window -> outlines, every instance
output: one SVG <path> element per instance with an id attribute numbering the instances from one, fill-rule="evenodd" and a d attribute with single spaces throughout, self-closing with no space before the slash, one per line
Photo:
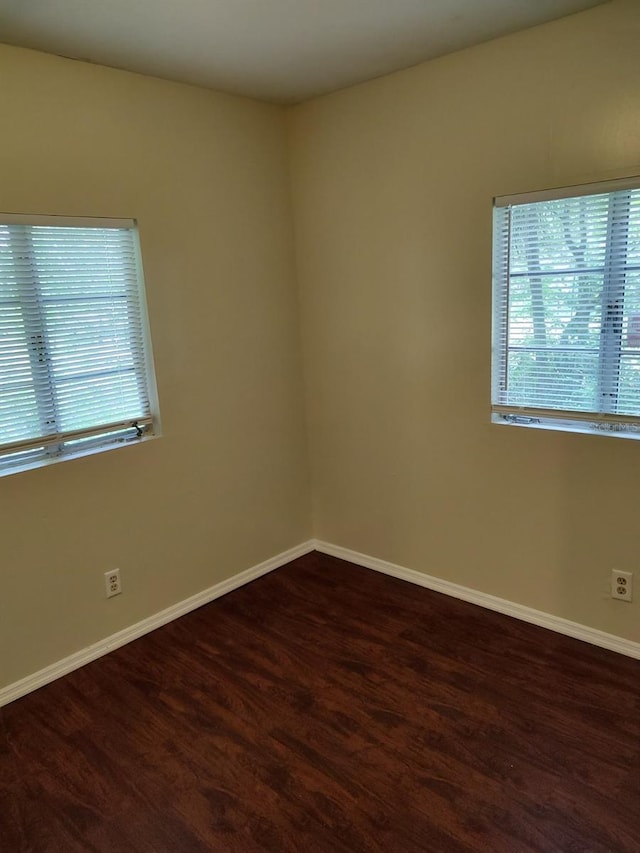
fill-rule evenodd
<path id="1" fill-rule="evenodd" d="M 116 220 L 69 220 L 59 217 L 0 216 L 0 474 L 136 440 L 153 433 L 154 383 L 146 325 L 141 267 L 135 222 Z"/>
<path id="2" fill-rule="evenodd" d="M 500 423 L 640 437 L 640 178 L 542 193 L 496 199 L 494 210 L 494 301 L 492 389 L 492 420 Z"/>

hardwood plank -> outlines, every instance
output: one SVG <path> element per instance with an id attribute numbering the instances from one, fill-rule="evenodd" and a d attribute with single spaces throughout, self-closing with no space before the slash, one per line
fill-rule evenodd
<path id="1" fill-rule="evenodd" d="M 414 851 L 589 851 L 595 853 L 636 853 L 640 848 L 640 663 L 320 554 L 310 554 L 2 709 L 0 723 L 0 824 L 3 851 L 118 851 L 159 853 L 181 851 L 288 851 L 410 853 Z"/>
<path id="2" fill-rule="evenodd" d="M 26 839 L 23 833 L 21 823 L 19 784 L 19 778 L 15 761 L 8 744 L 3 720 L 0 715 L 0 825 L 2 844 L 0 849 L 15 850 L 26 849 Z"/>

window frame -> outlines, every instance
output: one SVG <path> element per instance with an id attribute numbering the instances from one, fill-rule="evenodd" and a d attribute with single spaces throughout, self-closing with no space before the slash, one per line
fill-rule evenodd
<path id="1" fill-rule="evenodd" d="M 0 443 L 0 477 L 149 440 L 160 436 L 160 417 L 151 336 L 148 313 L 138 223 L 134 219 L 0 213 L 0 226 L 14 226 L 92 229 L 126 230 L 130 232 L 133 251 L 133 274 L 136 282 L 128 301 L 139 318 L 136 328 L 140 333 L 142 356 L 134 365 L 133 372 L 137 383 L 144 386 L 144 399 L 149 403 L 148 412 L 138 417 L 126 418 L 108 423 L 98 421 L 94 425 L 75 430 L 62 430 L 56 403 L 57 388 L 50 364 L 51 348 L 47 339 L 46 322 L 41 304 L 42 292 L 35 271 L 32 286 L 38 305 L 37 313 L 24 311 L 27 298 L 23 293 L 15 298 L 21 306 L 26 335 L 25 341 L 31 366 L 31 379 L 42 434 L 32 438 Z M 45 408 L 47 397 L 38 393 L 36 374 L 48 388 L 53 407 L 47 419 Z M 31 232 L 25 232 L 29 253 L 34 253 Z"/>
<path id="2" fill-rule="evenodd" d="M 612 297 L 619 285 L 621 267 L 624 277 L 629 269 L 627 246 L 624 264 L 612 251 L 612 247 L 620 243 L 620 228 L 626 227 L 625 245 L 629 235 L 629 214 L 632 191 L 640 189 L 640 175 L 625 178 L 495 197 L 493 202 L 492 316 L 491 407 L 491 422 L 499 424 L 531 427 L 540 429 L 611 435 L 628 438 L 640 438 L 640 415 L 618 414 L 606 408 L 615 410 L 619 391 L 618 376 L 621 364 L 623 307 L 613 305 L 616 300 Z M 603 300 L 609 309 L 602 311 L 603 326 L 598 349 L 597 384 L 597 397 L 600 411 L 594 412 L 545 408 L 533 405 L 510 405 L 505 399 L 508 392 L 508 356 L 513 347 L 509 346 L 511 263 L 511 226 L 505 220 L 510 218 L 513 206 L 549 201 L 558 201 L 605 194 L 613 196 L 613 203 L 609 205 L 605 259 L 603 269 Z M 563 270 L 554 274 L 578 274 L 577 270 Z M 611 372 L 612 356 L 615 355 L 615 375 Z"/>

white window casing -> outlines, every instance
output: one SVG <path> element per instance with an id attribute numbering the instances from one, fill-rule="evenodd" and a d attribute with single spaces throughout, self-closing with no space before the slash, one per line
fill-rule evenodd
<path id="1" fill-rule="evenodd" d="M 0 474 L 137 441 L 158 432 L 158 410 L 138 237 L 135 221 L 0 214 Z"/>
<path id="2" fill-rule="evenodd" d="M 494 202 L 492 409 L 492 420 L 497 423 L 640 438 L 640 178 L 499 198 Z"/>

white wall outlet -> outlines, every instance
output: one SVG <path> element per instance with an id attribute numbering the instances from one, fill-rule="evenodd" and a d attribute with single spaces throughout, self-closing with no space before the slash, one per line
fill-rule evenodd
<path id="1" fill-rule="evenodd" d="M 630 602 L 632 601 L 632 580 L 633 576 L 631 572 L 612 570 L 611 575 L 611 594 L 612 598 Z"/>
<path id="2" fill-rule="evenodd" d="M 104 573 L 106 593 L 106 597 L 109 598 L 121 593 L 122 591 L 120 576 L 120 569 L 115 569 Z"/>

